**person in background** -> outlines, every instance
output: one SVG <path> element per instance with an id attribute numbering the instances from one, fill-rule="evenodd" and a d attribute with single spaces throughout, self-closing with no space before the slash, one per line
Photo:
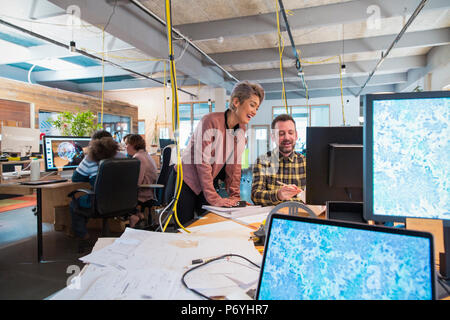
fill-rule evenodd
<path id="1" fill-rule="evenodd" d="M 156 183 L 158 176 L 156 163 L 150 155 L 146 151 L 146 144 L 141 135 L 136 134 L 132 134 L 127 136 L 125 141 L 127 154 L 132 157 L 140 160 L 140 171 L 138 183 L 139 185 L 152 184 Z M 130 227 L 134 227 L 144 219 L 144 209 L 143 204 L 149 201 L 155 200 L 154 190 L 150 188 L 140 188 L 138 192 L 138 203 L 141 207 L 141 211 L 134 215 L 131 215 L 129 219 L 130 223 Z"/>
<path id="2" fill-rule="evenodd" d="M 74 182 L 89 182 L 92 188 L 95 182 L 98 171 L 98 165 L 101 160 L 116 157 L 123 158 L 122 154 L 118 152 L 119 148 L 118 144 L 114 141 L 109 133 L 103 130 L 94 133 L 90 142 L 87 155 L 73 173 L 72 180 Z M 73 209 L 77 206 L 84 208 L 90 208 L 91 206 L 89 195 L 83 195 L 70 203 L 70 210 L 72 222 L 72 230 L 77 238 L 83 240 L 87 240 L 89 236 L 86 226 L 88 219 L 87 217 L 76 214 Z"/>
<path id="3" fill-rule="evenodd" d="M 213 112 L 203 116 L 192 135 L 182 156 L 183 181 L 177 207 L 177 216 L 182 225 L 195 218 L 195 212 L 199 215 L 203 215 L 202 205 L 206 204 L 223 207 L 231 207 L 236 205 L 240 199 L 241 157 L 245 147 L 245 132 L 247 124 L 255 115 L 264 98 L 264 90 L 259 84 L 243 81 L 236 84 L 231 93 L 229 109 L 224 112 Z M 217 193 L 213 181 L 217 176 L 223 177 L 229 198 L 224 198 Z"/>
<path id="4" fill-rule="evenodd" d="M 126 148 L 126 142 L 128 137 L 132 135 L 133 134 L 126 134 L 123 138 L 120 144 L 120 151 L 125 154 L 126 157 L 128 158 L 132 158 L 132 156 L 127 153 Z"/>
<path id="5" fill-rule="evenodd" d="M 91 183 L 92 186 L 98 171 L 98 163 L 89 158 L 89 153 L 83 159 L 77 168 L 75 169 L 72 177 L 72 181 L 92 182 Z M 108 131 L 104 130 L 99 130 L 92 133 L 90 144 L 94 141 L 102 138 L 107 137 L 112 138 L 112 135 Z M 93 182 L 89 181 L 93 179 Z"/>
<path id="6" fill-rule="evenodd" d="M 271 124 L 272 132 L 272 139 L 276 144 L 276 148 L 259 157 L 253 169 L 252 187 L 251 198 L 255 205 L 260 205 L 267 206 L 276 205 L 284 201 L 301 201 L 297 196 L 306 188 L 306 160 L 304 156 L 294 150 L 298 136 L 294 119 L 289 114 L 283 114 L 276 117 Z"/>

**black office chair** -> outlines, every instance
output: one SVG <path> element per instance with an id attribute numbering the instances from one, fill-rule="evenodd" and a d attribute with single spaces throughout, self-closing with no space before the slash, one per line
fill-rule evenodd
<path id="1" fill-rule="evenodd" d="M 126 216 L 136 213 L 138 190 L 138 182 L 140 167 L 140 161 L 136 159 L 107 159 L 100 161 L 97 175 L 93 190 L 83 189 L 78 189 L 69 193 L 68 196 L 72 197 L 74 213 L 80 214 L 89 218 L 102 218 L 103 222 L 102 235 L 106 237 L 109 233 L 108 222 L 108 218 Z M 90 195 L 91 208 L 85 208 L 79 207 L 76 195 L 82 193 Z"/>
<path id="2" fill-rule="evenodd" d="M 151 211 L 152 207 L 157 206 L 159 207 L 167 205 L 174 192 L 172 186 L 175 182 L 171 180 L 169 182 L 170 175 L 173 170 L 174 165 L 170 163 L 172 152 L 173 145 L 168 145 L 163 149 L 162 154 L 162 163 L 160 173 L 156 182 L 157 187 L 152 187 L 155 192 L 155 196 L 156 200 L 149 200 L 145 202 L 140 202 L 139 205 L 141 208 L 141 212 L 144 212 L 146 208 L 148 208 L 149 216 L 148 223 L 143 229 L 154 230 L 157 226 L 156 222 L 151 218 Z"/>

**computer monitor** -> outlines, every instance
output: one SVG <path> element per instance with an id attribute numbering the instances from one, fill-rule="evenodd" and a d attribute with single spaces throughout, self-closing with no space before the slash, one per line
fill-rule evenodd
<path id="1" fill-rule="evenodd" d="M 90 137 L 53 136 L 44 136 L 44 148 L 45 170 L 48 172 L 52 171 L 69 170 L 75 169 L 84 158 L 87 148 L 91 139 Z"/>
<path id="2" fill-rule="evenodd" d="M 306 203 L 312 205 L 325 205 L 327 201 L 334 201 L 363 202 L 363 126 L 343 126 L 341 127 L 307 127 L 306 136 Z"/>
<path id="3" fill-rule="evenodd" d="M 11 153 L 30 154 L 31 152 L 38 153 L 40 144 L 40 130 L 38 129 L 15 127 L 3 126 L 1 129 L 1 152 L 6 153 Z"/>
<path id="4" fill-rule="evenodd" d="M 171 139 L 159 139 L 160 150 L 162 150 L 167 146 L 171 144 L 175 144 L 175 141 Z"/>
<path id="5" fill-rule="evenodd" d="M 431 300 L 436 298 L 433 239 L 429 233 L 396 228 L 381 227 L 372 225 L 302 217 L 283 214 L 274 214 L 269 217 L 268 234 L 265 242 L 264 253 L 256 295 L 256 300 L 423 300 Z"/>
<path id="6" fill-rule="evenodd" d="M 360 223 L 366 223 L 368 222 L 364 219 L 363 202 L 351 202 L 331 201 L 327 201 L 326 206 L 326 216 L 325 214 L 326 219 L 346 221 Z"/>
<path id="7" fill-rule="evenodd" d="M 438 219 L 443 221 L 445 253 L 440 254 L 440 272 L 445 277 L 450 277 L 450 156 L 450 129 L 449 125 L 450 113 L 450 91 L 437 91 L 433 92 L 420 92 L 366 95 L 364 103 L 365 116 L 364 137 L 365 150 L 364 155 L 364 217 L 369 220 L 380 221 L 405 222 L 407 218 L 417 218 Z"/>
<path id="8" fill-rule="evenodd" d="M 421 92 L 386 94 L 370 94 L 365 96 L 365 111 L 364 142 L 365 146 L 364 163 L 364 189 L 365 215 L 366 219 L 378 221 L 393 221 L 404 222 L 406 217 L 441 219 L 450 222 L 450 128 L 449 124 L 450 114 L 450 90 L 439 92 Z"/>

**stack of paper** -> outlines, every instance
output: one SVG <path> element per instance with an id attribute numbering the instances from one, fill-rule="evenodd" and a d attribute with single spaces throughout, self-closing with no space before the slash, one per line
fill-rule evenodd
<path id="1" fill-rule="evenodd" d="M 83 262 L 89 263 L 77 277 L 73 278 L 66 288 L 55 294 L 51 299 L 200 299 L 201 297 L 190 291 L 182 285 L 181 278 L 185 271 L 192 267 L 192 261 L 198 259 L 205 259 L 226 254 L 236 254 L 241 255 L 260 265 L 261 256 L 254 246 L 252 241 L 240 237 L 235 239 L 230 237 L 215 237 L 211 234 L 206 237 L 184 234 L 163 233 L 131 229 L 127 228 L 120 238 L 116 239 L 113 243 L 91 253 L 81 258 Z M 245 292 L 249 286 L 255 285 L 259 275 L 259 269 L 252 266 L 243 259 L 233 258 L 232 260 L 213 262 L 204 270 L 196 270 L 189 274 L 186 281 L 190 287 L 198 289 L 206 295 L 226 295 Z"/>
<path id="2" fill-rule="evenodd" d="M 265 213 L 270 213 L 274 206 L 263 207 L 258 205 L 254 206 L 240 207 L 229 208 L 212 206 L 207 205 L 203 205 L 202 208 L 209 211 L 217 214 L 227 218 L 233 218 L 249 216 Z"/>

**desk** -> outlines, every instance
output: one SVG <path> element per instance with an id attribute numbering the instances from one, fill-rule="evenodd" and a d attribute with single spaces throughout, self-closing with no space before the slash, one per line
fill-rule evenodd
<path id="1" fill-rule="evenodd" d="M 45 222 L 54 224 L 55 220 L 54 213 L 54 208 L 58 206 L 68 205 L 70 202 L 70 198 L 66 196 L 70 191 L 81 188 L 88 188 L 90 187 L 89 183 L 74 183 L 70 181 L 59 183 L 43 185 L 21 185 L 20 182 L 30 181 L 28 177 L 23 179 L 11 180 L 7 183 L 0 184 L 0 193 L 12 190 L 20 194 L 27 194 L 34 189 L 36 190 L 37 203 L 36 207 L 37 225 L 37 258 L 38 262 L 42 261 L 43 248 L 42 231 L 42 223 Z M 50 180 L 57 177 L 49 177 L 45 180 Z"/>

